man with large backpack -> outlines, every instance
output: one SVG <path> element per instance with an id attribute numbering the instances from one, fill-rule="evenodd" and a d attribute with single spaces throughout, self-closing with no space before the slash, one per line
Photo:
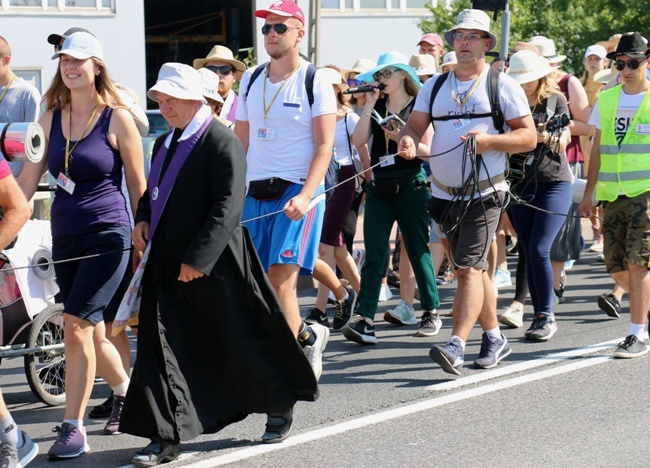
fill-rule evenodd
<path id="1" fill-rule="evenodd" d="M 524 92 L 516 82 L 503 74 L 491 76 L 484 54 L 496 46 L 496 37 L 489 31 L 490 19 L 484 11 L 465 9 L 458 15 L 456 27 L 445 32 L 444 38 L 455 50 L 458 62 L 455 71 L 429 79 L 419 92 L 415 106 L 406 126 L 400 132 L 399 152 L 408 157 L 415 157 L 415 149 L 429 124 L 434 123 L 434 132 L 431 147 L 435 157 L 429 158 L 433 179 L 430 212 L 447 237 L 452 259 L 457 268 L 458 291 L 453 304 L 453 328 L 450 340 L 445 345 L 433 345 L 430 357 L 447 372 L 458 375 L 464 361 L 465 344 L 475 323 L 479 321 L 484 332 L 479 357 L 474 363 L 478 368 L 491 368 L 511 352 L 508 342 L 500 332 L 496 312 L 496 300 L 491 281 L 487 274 L 487 253 L 505 204 L 508 187 L 504 173 L 507 167 L 507 154 L 529 151 L 535 148 L 537 140 L 536 130 Z"/>
<path id="2" fill-rule="evenodd" d="M 269 8 L 255 11 L 255 16 L 266 20 L 262 29 L 265 48 L 271 60 L 261 68 L 247 71 L 242 78 L 240 87 L 241 97 L 237 108 L 235 131 L 246 151 L 248 165 L 246 179 L 248 186 L 242 223 L 249 231 L 269 279 L 284 310 L 288 322 L 318 378 L 322 370 L 322 354 L 329 337 L 329 329 L 319 324 L 306 325 L 302 320 L 297 299 L 297 280 L 300 273 L 311 273 L 317 256 L 325 202 L 312 200 L 324 191 L 323 180 L 331 158 L 335 130 L 337 106 L 332 84 L 299 56 L 299 45 L 305 36 L 303 12 L 293 1 L 275 1 Z M 290 431 L 292 414 L 290 409 L 269 415 L 264 442 L 275 442 L 285 439 Z"/>

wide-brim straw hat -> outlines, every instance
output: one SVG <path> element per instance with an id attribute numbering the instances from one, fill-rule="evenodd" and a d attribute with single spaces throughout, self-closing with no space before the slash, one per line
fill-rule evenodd
<path id="1" fill-rule="evenodd" d="M 568 57 L 565 55 L 558 55 L 556 52 L 556 48 L 553 40 L 543 36 L 535 36 L 528 42 L 532 44 L 538 48 L 539 55 L 547 59 L 549 63 L 554 64 L 558 64 L 563 61 Z"/>
<path id="2" fill-rule="evenodd" d="M 376 67 L 377 63 L 375 61 L 367 59 L 358 59 L 350 69 L 344 69 L 340 71 L 341 76 L 346 80 L 349 78 L 350 73 L 355 73 L 360 74 L 368 71 L 375 67 Z"/>
<path id="3" fill-rule="evenodd" d="M 409 66 L 413 67 L 416 72 L 417 76 L 421 76 L 436 75 L 436 65 L 435 60 L 432 55 L 426 54 L 415 54 L 411 56 L 409 62 Z"/>
<path id="4" fill-rule="evenodd" d="M 599 83 L 606 84 L 615 76 L 615 72 L 611 68 L 607 68 L 596 73 L 593 78 L 593 81 Z"/>
<path id="5" fill-rule="evenodd" d="M 377 66 L 368 71 L 357 76 L 357 79 L 365 82 L 370 83 L 375 81 L 373 75 L 379 71 L 389 67 L 392 67 L 404 71 L 411 80 L 418 90 L 421 86 L 421 85 L 418 75 L 412 67 L 408 65 L 408 59 L 404 54 L 395 51 L 392 51 L 381 54 L 377 62 Z"/>
<path id="6" fill-rule="evenodd" d="M 549 64 L 548 60 L 528 50 L 523 50 L 514 54 L 509 60 L 509 69 L 505 72 L 518 83 L 523 84 L 537 80 L 553 72 L 553 68 Z"/>
<path id="7" fill-rule="evenodd" d="M 204 67 L 208 62 L 224 62 L 230 64 L 235 70 L 235 76 L 237 80 L 241 79 L 243 72 L 246 71 L 246 65 L 242 62 L 235 59 L 232 51 L 224 46 L 218 45 L 213 47 L 205 58 L 195 59 L 193 62 L 193 67 L 198 70 Z"/>
<path id="8" fill-rule="evenodd" d="M 340 72 L 333 68 L 323 68 L 319 70 L 319 73 L 322 73 L 331 84 L 335 86 L 339 87 L 340 91 L 345 91 L 350 87 L 344 82 Z"/>

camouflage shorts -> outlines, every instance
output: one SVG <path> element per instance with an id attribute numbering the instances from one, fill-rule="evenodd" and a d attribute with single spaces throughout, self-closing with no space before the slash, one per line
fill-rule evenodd
<path id="1" fill-rule="evenodd" d="M 649 267 L 650 263 L 650 192 L 646 192 L 633 198 L 621 196 L 615 201 L 605 203 L 603 228 L 604 240 L 604 250 L 605 262 L 608 273 L 614 273 L 625 270 L 628 263 Z"/>

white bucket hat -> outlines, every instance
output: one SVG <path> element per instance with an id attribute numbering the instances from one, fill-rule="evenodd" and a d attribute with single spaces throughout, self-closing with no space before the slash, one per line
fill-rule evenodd
<path id="1" fill-rule="evenodd" d="M 553 72 L 553 68 L 549 64 L 548 60 L 528 50 L 523 50 L 514 54 L 509 60 L 509 69 L 505 72 L 521 85 L 541 78 Z"/>
<path id="2" fill-rule="evenodd" d="M 159 72 L 156 84 L 148 91 L 147 96 L 154 101 L 158 103 L 157 92 L 163 93 L 175 98 L 183 100 L 195 100 L 205 102 L 203 95 L 203 88 L 201 84 L 201 76 L 198 71 L 188 65 L 174 62 L 163 64 Z"/>
<path id="3" fill-rule="evenodd" d="M 342 77 L 340 72 L 333 68 L 327 67 L 319 70 L 319 74 L 320 73 L 324 74 L 328 82 L 335 86 L 339 87 L 340 91 L 346 91 L 349 87 L 346 82 L 344 85 Z"/>
<path id="4" fill-rule="evenodd" d="M 411 56 L 409 61 L 409 65 L 414 68 L 418 76 L 436 75 L 436 65 L 434 57 L 428 54 L 415 54 Z"/>
<path id="5" fill-rule="evenodd" d="M 458 14 L 456 26 L 444 33 L 444 38 L 449 44 L 453 46 L 453 35 L 457 29 L 472 29 L 482 31 L 486 33 L 490 37 L 491 41 L 490 50 L 494 48 L 497 43 L 497 39 L 495 35 L 489 31 L 490 23 L 490 18 L 484 11 L 475 9 L 465 9 Z"/>
<path id="6" fill-rule="evenodd" d="M 203 88 L 203 97 L 211 99 L 223 104 L 224 100 L 223 99 L 218 92 L 219 81 L 219 77 L 213 72 L 204 68 L 197 70 L 201 77 L 201 84 Z"/>
<path id="7" fill-rule="evenodd" d="M 103 50 L 100 42 L 94 35 L 84 32 L 76 32 L 67 37 L 64 42 L 60 51 L 56 53 L 52 56 L 52 61 L 62 55 L 67 55 L 80 60 L 84 60 L 93 57 L 103 60 Z"/>
<path id="8" fill-rule="evenodd" d="M 558 64 L 566 59 L 566 55 L 557 55 L 555 45 L 553 40 L 548 38 L 544 36 L 535 36 L 528 42 L 537 47 L 540 55 L 548 60 L 552 64 Z"/>

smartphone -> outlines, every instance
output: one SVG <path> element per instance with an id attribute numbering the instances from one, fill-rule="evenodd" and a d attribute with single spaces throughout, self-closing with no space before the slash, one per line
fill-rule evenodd
<path id="1" fill-rule="evenodd" d="M 404 121 L 398 116 L 394 114 L 392 114 L 383 119 L 379 122 L 379 125 L 390 130 L 394 129 L 393 128 L 393 124 L 398 125 L 396 126 L 402 127 L 406 125 Z"/>

